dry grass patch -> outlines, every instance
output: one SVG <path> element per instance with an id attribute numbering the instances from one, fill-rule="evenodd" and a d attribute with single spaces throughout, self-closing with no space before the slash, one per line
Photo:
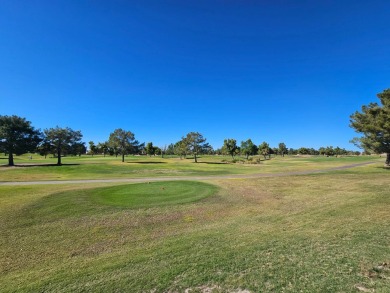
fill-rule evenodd
<path id="1" fill-rule="evenodd" d="M 177 292 L 211 290 L 218 292 L 238 292 L 242 290 L 253 292 L 357 292 L 362 288 L 377 292 L 387 292 L 390 282 L 387 263 L 390 255 L 390 227 L 388 174 L 385 170 L 367 166 L 352 170 L 306 176 L 209 181 L 221 187 L 216 195 L 189 204 L 137 209 L 120 208 L 79 201 L 80 205 L 64 211 L 60 209 L 45 210 L 52 212 L 32 217 L 34 210 L 28 209 L 44 198 L 70 189 L 82 191 L 90 185 L 15 187 L 0 187 L 0 223 L 2 228 L 0 242 L 0 279 L 3 291 L 51 291 L 59 292 L 92 291 Z M 99 186 L 110 186 L 114 184 L 102 184 Z"/>

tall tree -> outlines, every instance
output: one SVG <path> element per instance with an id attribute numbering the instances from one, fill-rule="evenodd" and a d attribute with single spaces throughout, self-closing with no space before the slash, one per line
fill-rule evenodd
<path id="1" fill-rule="evenodd" d="M 241 151 L 246 157 L 246 159 L 248 159 L 250 155 L 255 155 L 257 152 L 257 146 L 253 143 L 251 139 L 247 139 L 249 140 L 243 141 L 241 143 Z"/>
<path id="2" fill-rule="evenodd" d="M 234 155 L 236 154 L 239 149 L 237 145 L 237 143 L 235 139 L 225 139 L 224 142 L 223 147 L 222 147 L 224 151 L 228 154 L 232 156 L 232 159 L 234 159 Z"/>
<path id="3" fill-rule="evenodd" d="M 124 162 L 124 156 L 132 152 L 134 153 L 137 152 L 140 145 L 138 141 L 136 140 L 135 139 L 134 134 L 130 131 L 126 131 L 122 129 L 118 128 L 120 129 L 116 129 L 111 133 L 109 137 L 108 143 L 110 147 L 116 150 L 117 154 L 121 154 L 122 158 L 122 162 Z"/>
<path id="4" fill-rule="evenodd" d="M 281 142 L 278 146 L 279 146 L 279 153 L 280 153 L 283 158 L 285 154 L 286 153 L 288 152 L 288 150 L 285 143 Z"/>
<path id="5" fill-rule="evenodd" d="M 60 166 L 62 165 L 61 156 L 74 145 L 81 142 L 82 136 L 81 131 L 75 131 L 68 127 L 64 128 L 57 127 L 55 128 L 44 129 L 45 140 L 50 143 L 57 156 L 57 165 Z"/>
<path id="6" fill-rule="evenodd" d="M 15 115 L 11 116 L 0 116 L 0 150 L 8 154 L 8 166 L 14 166 L 14 161 L 13 154 L 19 155 L 36 150 L 36 148 L 41 140 L 41 134 L 39 130 L 35 130 L 31 125 L 31 122 L 26 120 L 27 119 Z"/>
<path id="7" fill-rule="evenodd" d="M 264 156 L 264 160 L 265 159 L 267 158 L 265 157 L 270 155 L 270 148 L 268 143 L 267 142 L 263 142 L 263 143 L 259 145 L 258 150 L 258 152 L 259 154 Z"/>
<path id="8" fill-rule="evenodd" d="M 194 162 L 197 163 L 197 155 L 206 152 L 210 149 L 210 145 L 206 142 L 206 138 L 203 137 L 203 135 L 197 132 L 191 132 L 187 134 L 185 138 L 184 138 L 187 144 L 189 150 L 194 156 Z"/>
<path id="9" fill-rule="evenodd" d="M 381 105 L 375 103 L 371 103 L 367 106 L 363 104 L 361 113 L 357 111 L 350 116 L 350 126 L 363 135 L 363 137 L 357 138 L 354 140 L 358 142 L 358 145 L 366 150 L 370 150 L 377 153 L 387 153 L 385 164 L 386 167 L 390 167 L 390 89 L 387 89 L 380 93 L 376 96 L 380 99 Z"/>

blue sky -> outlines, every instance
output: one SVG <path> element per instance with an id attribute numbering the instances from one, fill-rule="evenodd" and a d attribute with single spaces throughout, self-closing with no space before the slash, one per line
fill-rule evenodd
<path id="1" fill-rule="evenodd" d="M 251 138 L 257 145 L 266 140 L 274 148 L 280 141 L 293 148 L 305 147 L 336 146 L 355 149 L 348 141 L 356 135 L 349 127 L 349 116 L 364 104 L 377 101 L 376 94 L 390 87 L 390 27 L 388 21 L 390 1 L 231 1 L 114 1 L 34 1 L 2 0 L 0 6 L 0 114 L 25 116 L 35 127 L 43 129 L 58 126 L 81 130 L 85 141 L 104 142 L 115 128 L 121 128 L 132 131 L 138 140 L 161 146 L 177 141 L 189 131 L 201 132 L 215 148 L 221 147 L 225 138 L 235 138 L 238 142 Z"/>

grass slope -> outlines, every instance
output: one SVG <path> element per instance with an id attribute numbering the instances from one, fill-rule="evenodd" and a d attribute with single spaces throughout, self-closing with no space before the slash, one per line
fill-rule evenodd
<path id="1" fill-rule="evenodd" d="M 390 254 L 389 171 L 374 164 L 349 170 L 336 171 L 332 173 L 274 178 L 215 180 L 209 182 L 220 187 L 217 193 L 200 201 L 177 205 L 163 205 L 146 208 L 127 208 L 97 203 L 89 197 L 96 188 L 116 188 L 114 184 L 40 186 L 0 186 L 0 281 L 3 292 L 86 292 L 129 292 L 185 292 L 236 292 L 243 289 L 252 292 L 371 292 L 387 292 L 390 287 Z"/>

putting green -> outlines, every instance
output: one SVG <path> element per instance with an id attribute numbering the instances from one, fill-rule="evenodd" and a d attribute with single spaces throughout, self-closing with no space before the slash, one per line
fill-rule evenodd
<path id="1" fill-rule="evenodd" d="M 121 207 L 138 208 L 142 208 L 169 205 L 180 204 L 192 202 L 202 199 L 213 194 L 217 191 L 218 187 L 207 183 L 191 181 L 170 181 L 166 182 L 157 182 L 121 185 L 117 186 L 93 189 L 86 192 L 94 202 L 102 204 Z"/>

